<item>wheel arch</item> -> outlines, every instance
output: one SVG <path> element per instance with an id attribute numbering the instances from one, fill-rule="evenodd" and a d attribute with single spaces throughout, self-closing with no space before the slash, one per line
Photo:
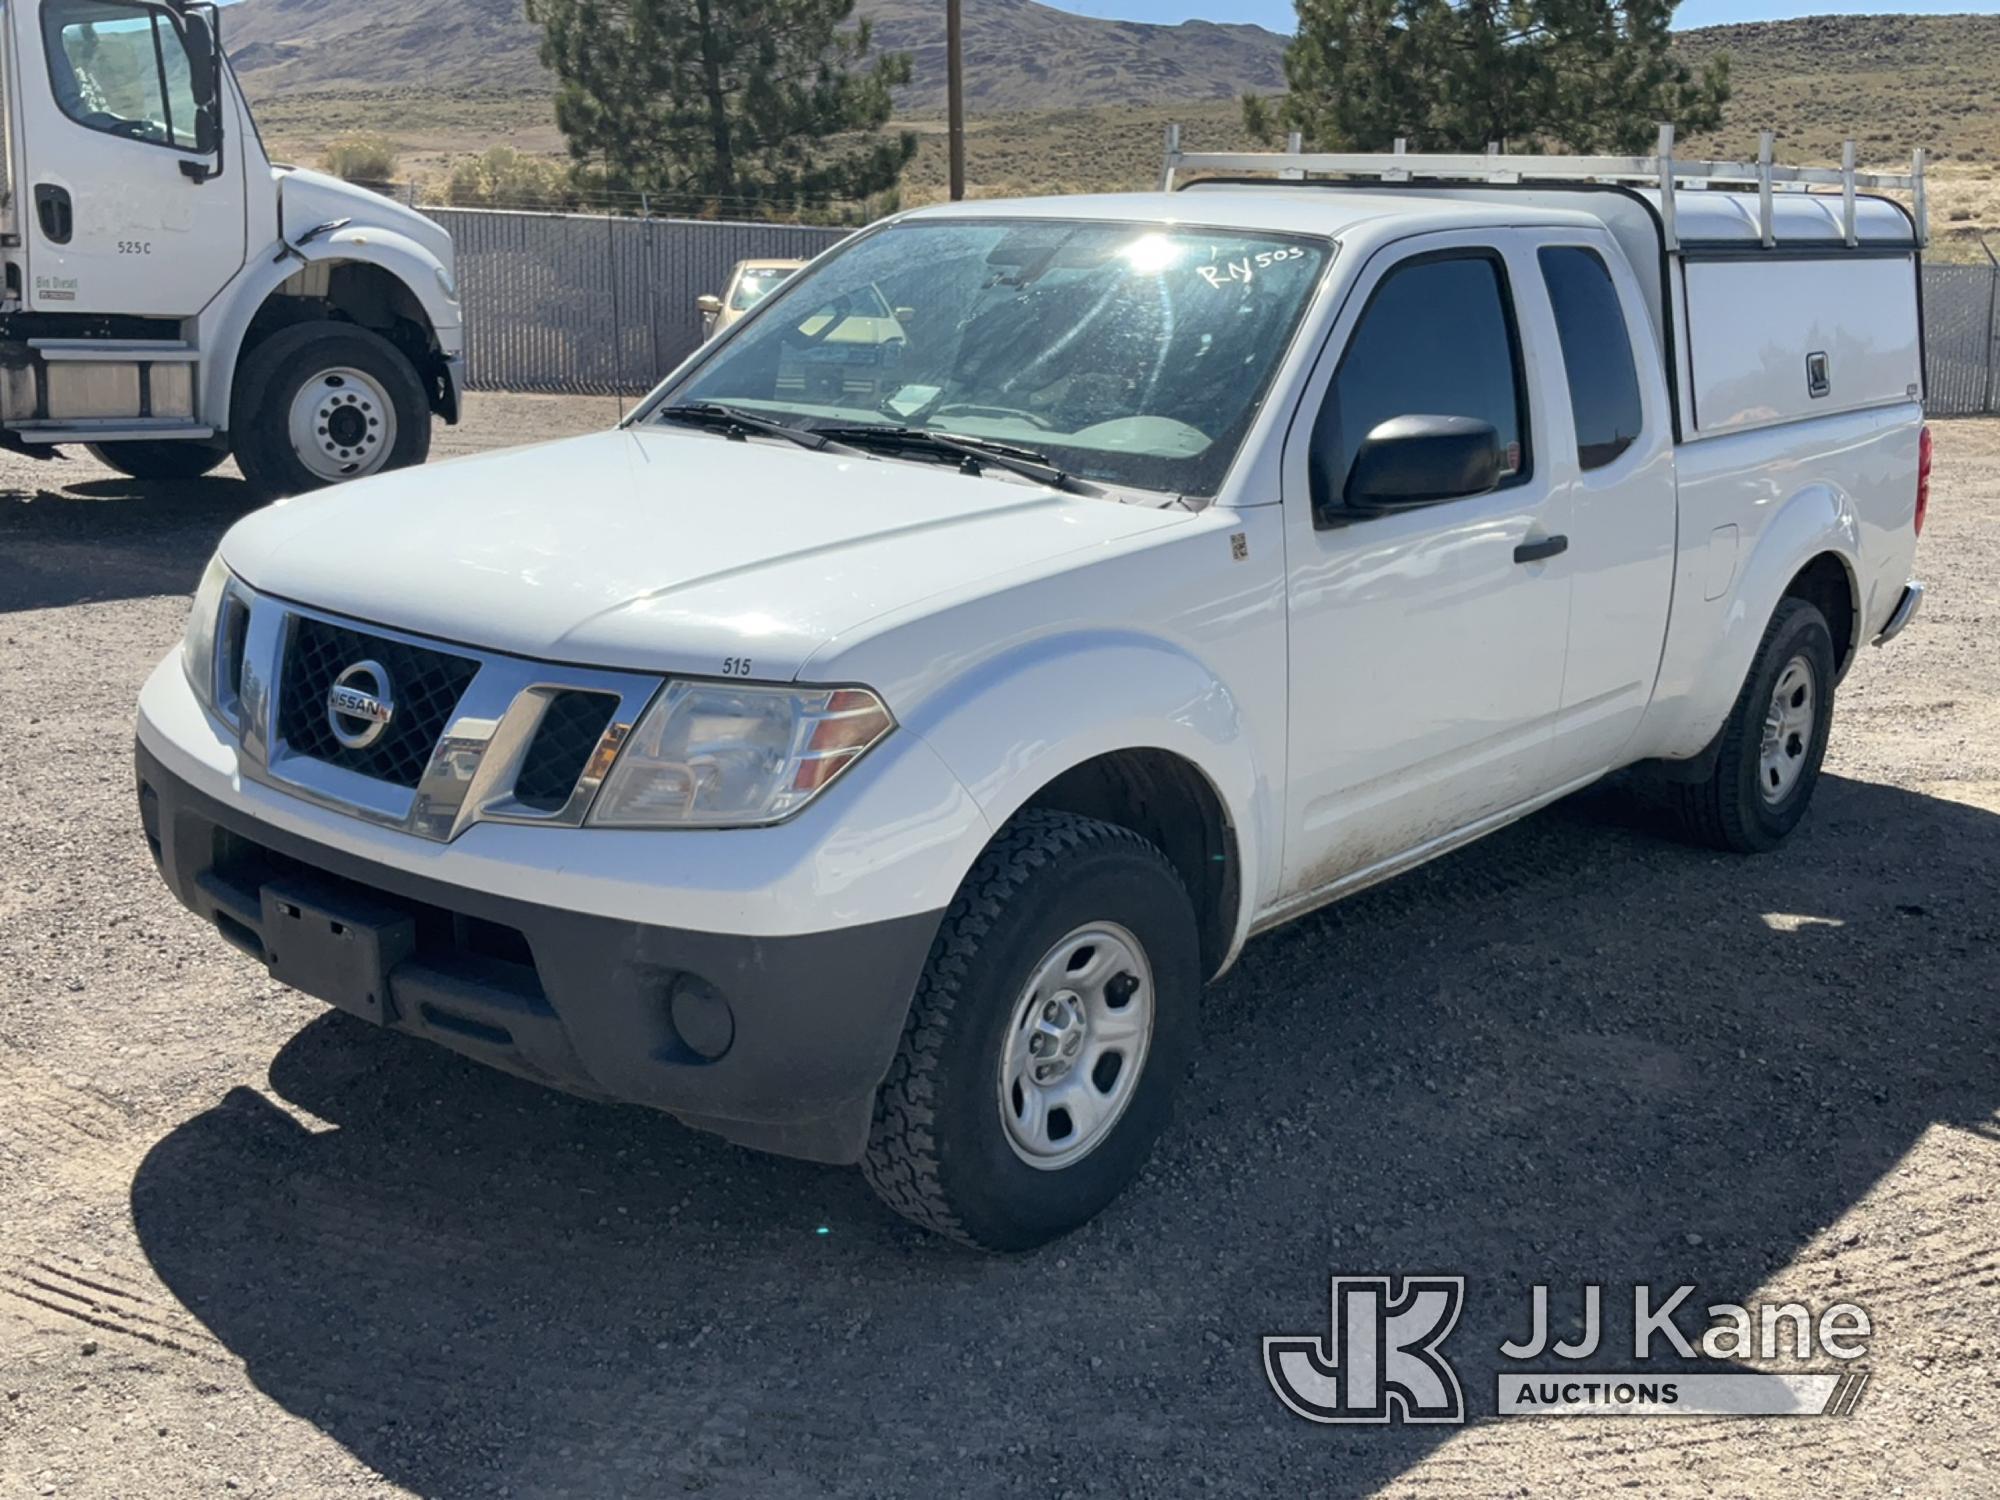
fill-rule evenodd
<path id="1" fill-rule="evenodd" d="M 1041 810 L 1066 812 L 1127 828 L 1159 848 L 1179 874 L 1195 908 L 1203 973 L 1211 978 L 1224 970 L 1234 951 L 1243 884 L 1235 830 L 1219 791 L 1197 764 L 1170 751 L 1137 747 L 1098 755 L 1059 774 L 1033 794 L 1019 811 Z"/>
<path id="2" fill-rule="evenodd" d="M 1181 875 L 1198 910 L 1203 968 L 1214 977 L 1232 965 L 1249 931 L 1266 852 L 1276 847 L 1268 836 L 1270 789 L 1282 781 L 1272 765 L 1260 764 L 1235 697 L 1203 664 L 1176 646 L 1134 634 L 1064 634 L 986 664 L 956 679 L 949 694 L 929 701 L 907 724 L 933 748 L 996 830 L 1025 809 L 1068 811 L 1130 828 L 1162 849 Z"/>
<path id="3" fill-rule="evenodd" d="M 204 410 L 225 415 L 218 428 L 235 425 L 236 374 L 250 354 L 273 334 L 305 321 L 346 321 L 382 334 L 410 360 L 425 388 L 433 411 L 453 423 L 458 419 L 457 385 L 450 371 L 463 345 L 459 306 L 445 291 L 446 268 L 434 255 L 410 238 L 378 228 L 349 228 L 259 264 L 253 280 L 242 284 L 214 326 L 203 330 L 203 345 L 212 352 L 202 368 Z"/>
<path id="4" fill-rule="evenodd" d="M 1862 526 L 1852 497 L 1830 484 L 1813 484 L 1799 489 L 1777 508 L 1738 563 L 1727 594 L 1720 603 L 1704 604 L 1697 575 L 1690 575 L 1685 553 L 1660 687 L 1646 734 L 1650 758 L 1691 764 L 1715 741 L 1735 704 L 1765 629 L 1783 598 L 1804 597 L 1828 612 L 1841 673 L 1852 663 L 1863 635 L 1858 584 Z"/>
<path id="5" fill-rule="evenodd" d="M 1718 723 L 1732 705 L 1767 625 L 1785 597 L 1799 597 L 1820 607 L 1834 635 L 1838 671 L 1844 675 L 1859 644 L 1860 593 L 1858 584 L 1861 523 L 1852 497 L 1834 486 L 1814 483 L 1793 494 L 1761 532 L 1742 566 L 1736 592 L 1740 608 L 1732 609 L 1722 644 L 1730 670 L 1719 674 L 1728 687 L 1728 699 L 1714 715 Z"/>
<path id="6" fill-rule="evenodd" d="M 1860 586 L 1851 560 L 1835 550 L 1821 551 L 1793 575 L 1779 598 L 1799 598 L 1816 606 L 1825 617 L 1834 640 L 1837 679 L 1845 676 L 1855 659 L 1860 645 L 1859 622 L 1861 609 Z"/>

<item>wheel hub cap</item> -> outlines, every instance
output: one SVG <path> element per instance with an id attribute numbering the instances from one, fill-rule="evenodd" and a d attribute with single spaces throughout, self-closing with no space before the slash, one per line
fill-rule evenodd
<path id="1" fill-rule="evenodd" d="M 1072 1071 L 1089 1033 L 1089 1024 L 1084 1012 L 1082 997 L 1065 990 L 1045 1003 L 1033 1021 L 1028 1039 L 1029 1056 L 1028 1075 L 1036 1083 L 1046 1087 L 1061 1082 Z"/>
<path id="2" fill-rule="evenodd" d="M 1136 1094 L 1152 1033 L 1154 1013 L 1152 972 L 1141 945 L 1130 931 L 1116 924 L 1098 923 L 1077 929 L 1054 946 L 1036 967 L 1016 1005 L 1001 1056 L 998 1103 L 1009 1144 L 1024 1162 L 1039 1169 L 1057 1171 L 1086 1155 L 1107 1139 Z"/>
<path id="3" fill-rule="evenodd" d="M 1766 716 L 1760 749 L 1759 789 L 1767 804 L 1781 803 L 1797 785 L 1811 756 L 1816 732 L 1816 683 L 1811 664 L 1803 657 L 1794 657 L 1779 674 Z"/>
<path id="4" fill-rule="evenodd" d="M 367 476 L 385 467 L 397 440 L 397 423 L 394 405 L 382 385 L 364 371 L 344 366 L 320 372 L 302 383 L 290 406 L 288 432 L 295 455 L 319 479 L 332 482 Z"/>

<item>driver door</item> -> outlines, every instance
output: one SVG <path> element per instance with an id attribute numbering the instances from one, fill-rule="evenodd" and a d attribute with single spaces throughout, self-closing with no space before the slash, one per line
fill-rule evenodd
<path id="1" fill-rule="evenodd" d="M 1553 482 L 1552 444 L 1535 377 L 1549 335 L 1545 303 L 1516 293 L 1536 273 L 1532 245 L 1517 230 L 1415 237 L 1383 249 L 1362 272 L 1315 372 L 1287 444 L 1284 466 L 1290 629 L 1290 773 L 1285 892 L 1300 905 L 1435 851 L 1547 791 L 1552 729 L 1561 704 L 1572 581 L 1565 557 L 1569 490 Z M 1358 448 L 1380 425 L 1412 414 L 1472 419 L 1492 425 L 1504 455 L 1497 489 L 1372 513 L 1347 508 Z"/>
<path id="2" fill-rule="evenodd" d="M 126 0 L 46 0 L 12 8 L 21 82 L 24 158 L 21 215 L 28 246 L 27 306 L 33 311 L 187 317 L 199 312 L 240 270 L 246 255 L 245 197 L 242 171 L 212 135 L 226 108 L 219 99 L 205 121 L 198 94 L 207 90 L 206 32 L 191 41 L 183 26 L 206 27 L 198 16 L 183 24 L 169 8 Z"/>

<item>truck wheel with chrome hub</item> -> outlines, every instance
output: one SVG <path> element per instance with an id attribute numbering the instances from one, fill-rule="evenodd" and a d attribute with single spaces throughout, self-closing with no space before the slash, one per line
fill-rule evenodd
<path id="1" fill-rule="evenodd" d="M 919 1224 L 985 1249 L 1025 1250 L 1074 1229 L 1103 1209 L 1139 1171 L 1168 1118 L 1196 1025 L 1200 977 L 1194 910 L 1175 870 L 1158 848 L 1126 829 L 1069 814 L 1033 811 L 1014 819 L 987 850 L 959 890 L 933 946 L 895 1061 L 878 1098 L 863 1171 L 888 1205 Z"/>
<path id="2" fill-rule="evenodd" d="M 430 445 L 430 409 L 423 383 L 404 353 L 382 336 L 354 325 L 329 321 L 300 325 L 275 334 L 248 356 L 239 372 L 232 410 L 232 439 L 246 478 L 260 490 L 279 495 L 294 494 L 422 462 Z"/>
<path id="3" fill-rule="evenodd" d="M 1684 831 L 1696 841 L 1735 853 L 1764 852 L 1779 845 L 1804 818 L 1818 781 L 1830 731 L 1837 666 L 1831 631 L 1821 610 L 1805 599 L 1783 598 L 1762 639 L 1745 686 L 1716 745 L 1713 768 L 1705 780 L 1677 787 L 1675 810 Z"/>

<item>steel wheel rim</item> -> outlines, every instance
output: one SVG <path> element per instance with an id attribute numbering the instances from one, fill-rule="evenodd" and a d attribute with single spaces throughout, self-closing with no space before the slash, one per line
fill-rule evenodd
<path id="1" fill-rule="evenodd" d="M 320 371 L 304 382 L 292 400 L 288 426 L 293 452 L 315 477 L 331 482 L 363 477 L 384 468 L 395 445 L 398 429 L 394 405 L 382 384 L 371 375 L 354 367 L 338 367 Z"/>
<path id="2" fill-rule="evenodd" d="M 1767 805 L 1782 803 L 1798 784 L 1812 753 L 1816 732 L 1816 680 L 1810 663 L 1802 656 L 1793 657 L 1778 676 L 1767 711 L 1760 748 L 1759 789 Z"/>
<path id="3" fill-rule="evenodd" d="M 1097 922 L 1077 928 L 1052 947 L 1035 968 L 1014 1008 L 1002 1050 L 998 1082 L 998 1106 L 1008 1144 L 1024 1163 L 1039 1170 L 1060 1171 L 1087 1156 L 1109 1138 L 1136 1095 L 1150 1046 L 1155 1018 L 1154 980 L 1143 946 L 1129 930 L 1115 923 Z"/>

